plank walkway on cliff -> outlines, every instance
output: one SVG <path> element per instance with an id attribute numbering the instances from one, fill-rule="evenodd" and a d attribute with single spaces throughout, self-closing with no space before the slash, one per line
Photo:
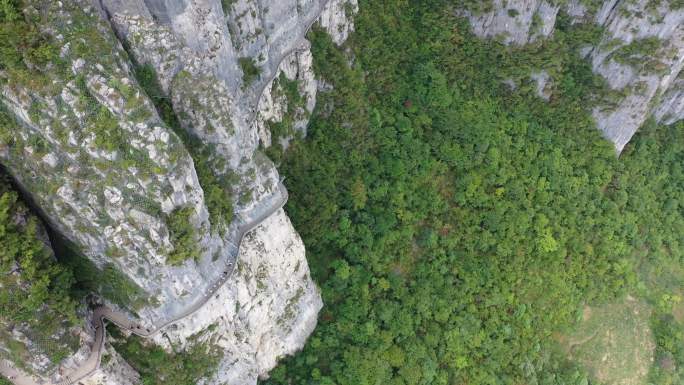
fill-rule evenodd
<path id="1" fill-rule="evenodd" d="M 228 262 L 224 271 L 214 283 L 210 285 L 206 293 L 195 303 L 174 317 L 161 322 L 151 327 L 143 328 L 139 322 L 132 320 L 125 314 L 112 309 L 104 305 L 98 307 L 94 309 L 91 320 L 91 325 L 95 331 L 95 339 L 89 357 L 77 369 L 65 376 L 63 381 L 56 383 L 42 382 L 34 376 L 30 376 L 6 360 L 0 360 L 0 374 L 6 377 L 16 385 L 71 385 L 89 376 L 99 368 L 105 339 L 105 320 L 112 322 L 119 327 L 144 338 L 148 338 L 158 333 L 163 329 L 190 316 L 202 308 L 213 295 L 227 282 L 235 268 L 233 262 Z M 278 186 L 276 197 L 273 203 L 258 216 L 240 225 L 236 233 L 237 245 L 236 254 L 238 254 L 245 235 L 255 228 L 284 206 L 288 199 L 287 190 L 281 181 Z"/>
<path id="2" fill-rule="evenodd" d="M 6 377 L 15 385 L 71 385 L 86 378 L 94 373 L 100 366 L 105 339 L 105 320 L 112 322 L 119 327 L 144 338 L 148 338 L 158 333 L 163 329 L 190 316 L 202 308 L 213 295 L 227 282 L 235 268 L 241 244 L 244 236 L 285 205 L 288 198 L 287 190 L 281 181 L 278 186 L 279 197 L 275 199 L 272 206 L 266 209 L 258 216 L 238 226 L 236 234 L 237 243 L 235 263 L 227 262 L 223 272 L 198 301 L 174 317 L 163 321 L 150 327 L 143 327 L 141 323 L 131 319 L 125 314 L 112 309 L 104 305 L 94 309 L 91 319 L 91 325 L 95 331 L 95 339 L 89 357 L 76 369 L 64 377 L 63 381 L 55 383 L 41 381 L 38 377 L 29 375 L 16 367 L 9 361 L 0 359 L 0 374 Z M 316 15 L 306 22 L 289 48 L 280 54 L 277 60 L 269 60 L 266 70 L 259 82 L 255 84 L 252 103 L 254 116 L 256 120 L 258 104 L 263 95 L 274 80 L 283 61 L 292 54 L 308 48 L 304 46 L 306 34 L 318 19 L 330 0 L 321 0 L 318 4 L 319 8 L 312 14 Z"/>

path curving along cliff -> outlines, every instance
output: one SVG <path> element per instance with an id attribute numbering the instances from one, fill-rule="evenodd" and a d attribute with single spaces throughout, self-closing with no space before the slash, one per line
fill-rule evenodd
<path id="1" fill-rule="evenodd" d="M 212 304 L 211 300 L 220 290 L 230 277 L 240 281 L 241 275 L 234 271 L 237 264 L 237 256 L 242 249 L 242 258 L 249 259 L 249 247 L 242 242 L 245 235 L 275 213 L 277 217 L 282 215 L 278 210 L 286 203 L 288 196 L 287 191 L 281 182 L 271 191 L 266 190 L 257 200 L 256 205 L 242 212 L 246 215 L 241 217 L 231 227 L 230 234 L 224 238 L 222 255 L 236 256 L 207 264 L 213 273 L 209 274 L 204 270 L 201 287 L 191 291 L 193 295 L 185 297 L 183 303 L 171 301 L 175 305 L 162 314 L 152 315 L 148 314 L 138 319 L 132 319 L 133 316 L 114 307 L 102 306 L 93 307 L 89 322 L 92 341 L 89 340 L 90 352 L 84 347 L 87 357 L 81 356 L 78 368 L 65 369 L 59 380 L 30 375 L 9 361 L 0 360 L 0 374 L 8 378 L 16 385 L 70 385 L 100 375 L 108 366 L 101 363 L 101 358 L 107 351 L 105 325 L 106 320 L 133 334 L 159 342 L 167 337 L 174 334 L 179 323 L 192 323 L 194 318 L 201 316 L 196 313 L 211 312 Z M 298 14 L 303 11 L 295 26 L 286 33 L 276 34 L 276 38 L 269 41 L 267 61 L 260 66 L 261 76 L 249 87 L 238 87 L 232 95 L 237 100 L 231 109 L 224 111 L 224 116 L 237 116 L 235 126 L 247 133 L 251 129 L 258 113 L 259 102 L 270 89 L 274 80 L 278 75 L 283 62 L 299 51 L 306 51 L 311 46 L 306 39 L 306 34 L 325 11 L 331 0 L 313 0 L 310 8 L 297 9 Z M 116 4 L 152 4 L 156 1 L 124 0 L 100 0 L 95 2 L 105 18 L 116 29 L 115 23 L 110 16 L 110 8 L 117 9 Z M 280 348 L 278 354 L 266 353 L 267 358 L 257 362 L 247 362 L 245 366 L 258 367 L 260 372 L 266 372 L 272 367 L 268 362 L 277 360 L 286 349 Z M 315 300 L 305 305 L 315 310 L 308 313 L 309 325 L 313 325 L 308 332 L 299 334 L 298 338 L 303 338 L 310 333 L 315 325 L 316 315 L 322 303 L 316 308 Z M 188 67 L 205 59 L 198 54 L 195 61 L 188 60 Z M 276 182 L 278 177 L 274 167 L 274 172 L 267 182 Z M 260 342 L 247 347 L 257 350 L 261 347 Z M 229 139 L 239 136 L 232 132 L 226 131 Z M 245 153 L 255 150 L 245 145 Z M 272 338 L 282 340 L 281 336 L 274 334 Z M 219 367 L 219 373 L 225 374 L 226 370 Z M 170 31 L 178 33 L 179 37 L 183 36 L 182 31 Z M 215 145 L 213 137 L 206 140 Z M 147 47 L 142 47 L 141 51 L 143 56 Z M 242 261 L 241 268 L 250 263 Z M 174 325 L 173 331 L 164 328 Z M 161 24 L 166 25 L 168 20 L 161 20 Z M 249 56 L 249 54 L 236 55 L 234 57 Z M 228 323 L 227 328 L 232 330 L 232 325 Z M 193 126 L 202 126 L 193 121 Z M 302 244 L 301 253 L 302 259 L 304 254 Z M 289 281 L 288 276 L 283 276 L 285 281 Z M 241 293 L 236 289 L 236 298 Z M 260 309 L 265 313 L 271 309 Z M 123 43 L 125 37 L 119 37 Z M 193 191 L 202 191 L 200 187 Z M 274 285 L 274 289 L 283 289 Z M 273 184 L 268 183 L 269 190 Z M 78 65 L 84 66 L 81 60 Z M 197 13 L 206 16 L 201 11 Z M 165 36 L 170 39 L 175 36 Z M 212 116 L 202 116 L 208 119 Z M 262 337 L 268 333 L 262 332 Z M 229 86 L 228 92 L 233 91 Z M 235 79 L 242 78 L 236 75 Z"/>
<path id="2" fill-rule="evenodd" d="M 261 69 L 266 71 L 254 88 L 256 91 L 253 95 L 252 100 L 249 101 L 253 108 L 252 110 L 255 120 L 259 103 L 262 98 L 264 93 L 271 85 L 275 78 L 278 74 L 278 70 L 285 59 L 291 55 L 309 49 L 310 42 L 305 38 L 308 32 L 319 19 L 331 0 L 323 0 L 318 4 L 318 8 L 313 14 L 315 15 L 302 26 L 301 32 L 294 35 L 297 37 L 294 43 L 290 44 L 290 48 L 278 55 L 272 56 L 280 56 L 275 60 L 269 60 L 267 64 Z M 276 47 L 272 45 L 269 49 L 269 58 L 273 51 L 277 51 Z"/>
<path id="3" fill-rule="evenodd" d="M 91 325 L 95 331 L 95 338 L 90 356 L 84 361 L 82 365 L 67 375 L 63 381 L 56 383 L 42 382 L 34 376 L 28 375 L 8 361 L 0 359 L 0 373 L 16 385 L 71 385 L 89 376 L 99 368 L 105 341 L 105 320 L 112 322 L 117 326 L 141 337 L 148 338 L 158 333 L 165 328 L 193 314 L 205 305 L 215 292 L 225 284 L 235 269 L 235 264 L 228 262 L 224 271 L 197 302 L 174 317 L 161 322 L 151 327 L 143 328 L 140 323 L 132 320 L 125 314 L 103 305 L 94 309 L 91 319 Z M 244 236 L 284 206 L 288 199 L 288 192 L 281 180 L 278 186 L 277 193 L 268 199 L 271 204 L 255 217 L 250 219 L 239 225 L 236 234 L 237 245 L 235 259 L 236 263 Z"/>

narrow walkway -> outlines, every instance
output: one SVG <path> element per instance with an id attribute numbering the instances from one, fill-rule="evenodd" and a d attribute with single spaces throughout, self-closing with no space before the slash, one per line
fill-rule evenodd
<path id="1" fill-rule="evenodd" d="M 114 310 L 104 305 L 94 309 L 91 322 L 95 332 L 95 339 L 90 355 L 79 368 L 68 374 L 62 382 L 56 383 L 44 382 L 34 376 L 30 376 L 6 360 L 0 360 L 0 373 L 16 385 L 71 385 L 89 376 L 99 368 L 105 339 L 105 326 L 104 321 L 108 320 L 119 327 L 139 336 L 147 338 L 159 332 L 166 327 L 191 315 L 204 306 L 209 299 L 222 287 L 231 275 L 235 267 L 232 262 L 228 262 L 225 270 L 200 299 L 186 310 L 175 317 L 150 328 L 143 328 L 140 323 L 132 320 L 125 314 Z M 279 183 L 277 190 L 280 196 L 276 198 L 272 206 L 255 218 L 239 226 L 236 234 L 238 256 L 243 237 L 278 210 L 284 206 L 288 198 L 288 192 L 283 184 Z"/>
<path id="2" fill-rule="evenodd" d="M 6 377 L 15 385 L 71 385 L 89 376 L 99 368 L 105 337 L 105 319 L 115 324 L 119 327 L 139 336 L 148 338 L 166 327 L 191 315 L 204 306 L 213 295 L 228 279 L 236 267 L 231 262 L 227 262 L 224 271 L 197 302 L 175 317 L 148 328 L 143 327 L 140 323 L 130 319 L 127 315 L 104 306 L 94 309 L 91 321 L 95 332 L 95 340 L 91 354 L 81 366 L 67 375 L 63 381 L 59 383 L 42 382 L 38 377 L 28 375 L 8 361 L 0 359 L 0 374 Z M 274 79 L 283 60 L 292 54 L 303 49 L 302 45 L 305 41 L 305 35 L 319 18 L 323 10 L 330 0 L 323 0 L 318 3 L 318 9 L 312 13 L 313 17 L 304 24 L 294 43 L 275 60 L 270 60 L 260 83 L 255 86 L 251 102 L 255 114 L 257 113 L 258 103 L 266 90 Z M 252 230 L 278 210 L 284 206 L 288 198 L 288 193 L 283 184 L 279 183 L 278 190 L 281 196 L 273 205 L 256 218 L 239 226 L 236 234 L 237 242 L 237 255 L 245 234 Z"/>
<path id="3" fill-rule="evenodd" d="M 331 0 L 322 0 L 318 2 L 318 8 L 312 14 L 313 16 L 303 24 L 301 30 L 291 34 L 296 36 L 295 41 L 289 44 L 290 48 L 277 55 L 273 51 L 278 51 L 277 46 L 283 43 L 269 45 L 268 63 L 261 68 L 262 72 L 261 78 L 255 83 L 253 90 L 255 91 L 249 103 L 253 107 L 255 115 L 258 111 L 258 105 L 264 94 L 274 80 L 283 61 L 294 53 L 307 50 L 309 47 L 303 44 L 309 40 L 306 40 L 306 35 L 311 29 L 315 23 L 320 17 L 323 11 Z M 271 60 L 272 55 L 276 57 L 276 60 Z"/>

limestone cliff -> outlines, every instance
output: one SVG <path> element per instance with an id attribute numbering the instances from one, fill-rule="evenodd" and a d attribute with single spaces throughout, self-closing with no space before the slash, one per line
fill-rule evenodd
<path id="1" fill-rule="evenodd" d="M 487 6 L 482 9 L 466 10 L 462 13 L 469 18 L 474 33 L 480 37 L 496 38 L 508 44 L 524 44 L 548 36 L 552 33 L 559 7 L 550 2 L 537 0 L 517 0 L 513 1 L 499 0 L 494 0 L 491 5 Z"/>
<path id="2" fill-rule="evenodd" d="M 584 48 L 583 52 L 591 62 L 594 72 L 605 78 L 609 86 L 618 96 L 611 103 L 597 106 L 593 113 L 598 127 L 620 152 L 637 130 L 650 115 L 668 125 L 682 118 L 684 105 L 684 82 L 677 80 L 684 64 L 684 9 L 680 2 L 668 1 L 653 2 L 648 0 L 628 1 L 616 0 L 594 1 L 570 1 L 561 6 L 557 3 L 540 0 L 523 0 L 503 1 L 495 0 L 487 7 L 462 11 L 470 20 L 473 32 L 478 36 L 498 39 L 507 44 L 525 44 L 552 35 L 558 12 L 565 12 L 576 23 L 595 23 L 603 28 L 603 35 L 598 45 Z"/>
<path id="3" fill-rule="evenodd" d="M 219 347 L 223 354 L 217 373 L 204 383 L 250 384 L 273 367 L 278 359 L 299 349 L 315 326 L 322 299 L 308 272 L 303 245 L 282 209 L 269 217 L 273 204 L 282 198 L 277 169 L 259 148 L 269 144 L 270 131 L 264 121 L 283 121 L 282 111 L 292 111 L 293 127 L 302 132 L 315 105 L 316 83 L 305 33 L 321 16 L 321 23 L 340 45 L 353 29 L 351 18 L 357 7 L 355 1 L 294 0 L 284 1 L 246 0 L 230 1 L 208 0 L 76 0 L 59 2 L 30 0 L 23 12 L 42 16 L 37 26 L 60 55 L 59 64 L 40 68 L 26 64 L 39 82 L 0 71 L 0 123 L 0 159 L 40 207 L 47 221 L 104 274 L 98 294 L 108 306 L 125 312 L 148 328 L 174 319 L 215 289 L 211 286 L 225 274 L 231 277 L 200 309 L 152 337 L 156 344 L 179 349 L 199 341 Z M 239 245 L 239 236 L 244 224 L 262 216 L 268 218 Z M 86 381 L 105 382 L 124 370 L 103 367 Z M 136 383 L 136 375 L 130 374 L 118 383 Z M 90 346 L 93 342 L 82 335 L 81 346 Z"/>
<path id="4" fill-rule="evenodd" d="M 79 304 L 72 310 L 68 302 L 59 304 L 54 297 L 35 304 L 35 310 L 29 307 L 40 300 L 41 295 L 55 295 L 60 293 L 43 291 L 45 285 L 65 272 L 57 266 L 50 239 L 43 225 L 19 197 L 12 187 L 10 179 L 0 168 L 0 198 L 10 203 L 9 210 L 1 213 L 2 227 L 0 241 L 4 248 L 0 262 L 0 288 L 3 292 L 0 304 L 0 368 L 19 369 L 28 375 L 47 378 L 54 382 L 63 381 L 65 374 L 80 366 L 92 354 L 94 333 L 90 327 L 85 307 Z M 88 385 L 125 385 L 137 383 L 137 374 L 114 350 L 108 352 L 111 359 L 102 365 Z M 13 232 L 22 233 L 23 241 L 21 245 L 13 245 L 7 234 Z M 34 271 L 41 275 L 39 280 L 33 277 Z M 7 374 L 1 370 L 0 374 Z"/>

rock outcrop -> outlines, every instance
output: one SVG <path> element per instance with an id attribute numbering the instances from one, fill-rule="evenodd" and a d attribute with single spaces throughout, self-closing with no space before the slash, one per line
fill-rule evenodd
<path id="1" fill-rule="evenodd" d="M 278 359 L 299 349 L 316 325 L 317 314 L 322 306 L 318 289 L 310 278 L 303 245 L 282 208 L 247 236 L 241 247 L 237 271 L 230 278 L 201 309 L 191 316 L 173 325 L 163 336 L 159 333 L 155 337 L 155 342 L 163 346 L 184 346 L 191 341 L 208 343 L 218 348 L 224 354 L 215 378 L 207 379 L 203 384 L 254 384 L 259 376 L 263 376 L 276 365 Z"/>
<path id="2" fill-rule="evenodd" d="M 684 70 L 679 75 L 678 79 L 673 82 L 670 87 L 661 97 L 660 102 L 654 111 L 655 118 L 659 121 L 666 124 L 672 124 L 679 120 L 684 119 Z"/>
<path id="3" fill-rule="evenodd" d="M 488 12 L 467 11 L 463 14 L 469 18 L 473 31 L 477 36 L 499 39 L 507 44 L 525 44 L 550 35 L 553 30 L 559 8 L 551 2 L 536 0 L 516 0 L 512 1 L 500 0 L 494 0 Z"/>
<path id="4" fill-rule="evenodd" d="M 36 7 L 46 7 L 51 18 L 45 30 L 52 30 L 66 68 L 64 73 L 56 70 L 45 72 L 47 87 L 10 81 L 2 90 L 2 100 L 6 113 L 14 119 L 5 129 L 10 139 L 6 146 L 0 147 L 0 158 L 45 214 L 52 227 L 72 241 L 100 269 L 113 268 L 134 288 L 120 305 L 152 317 L 164 312 L 185 294 L 182 280 L 201 282 L 202 276 L 191 259 L 180 266 L 172 266 L 166 262 L 178 248 L 172 242 L 168 223 L 179 208 L 190 208 L 187 219 L 197 231 L 197 239 L 202 244 L 209 243 L 208 216 L 203 192 L 193 166 L 193 160 L 177 135 L 169 129 L 159 117 L 152 103 L 135 81 L 126 54 L 91 7 L 78 3 L 37 3 Z M 198 258 L 199 264 L 212 258 L 205 253 Z M 91 28 L 82 33 L 79 25 Z"/>
<path id="5" fill-rule="evenodd" d="M 0 375 L 10 376 L 5 370 L 20 370 L 28 375 L 45 378 L 55 383 L 65 380 L 64 373 L 68 373 L 82 365 L 91 354 L 93 348 L 94 332 L 90 327 L 89 317 L 83 306 L 79 306 L 76 311 L 77 323 L 64 314 L 57 312 L 44 302 L 31 314 L 27 314 L 25 309 L 23 316 L 30 318 L 19 322 L 4 312 L 0 313 Z M 34 268 L 24 264 L 25 260 L 36 261 L 45 258 L 45 264 L 57 264 L 49 237 L 43 225 L 19 198 L 11 202 L 10 223 L 3 223 L 3 233 L 9 230 L 25 233 L 27 237 L 34 237 L 38 245 L 42 244 L 42 252 L 46 255 L 25 255 L 18 251 L 18 258 L 10 262 L 8 271 L 3 271 L 10 253 L 4 254 L 0 269 L 0 290 L 10 290 L 0 303 L 0 308 L 5 306 L 24 307 L 19 303 L 11 303 L 18 296 L 30 299 L 35 294 L 31 286 L 43 286 L 46 282 L 35 281 L 26 277 L 28 269 Z M 108 351 L 110 359 L 101 366 L 87 385 L 127 385 L 138 384 L 138 375 L 115 351 Z M 9 177 L 0 168 L 0 197 L 14 193 L 9 181 Z M 3 242 L 3 247 L 17 250 L 15 246 Z M 54 361 L 56 357 L 64 357 L 58 362 Z M 4 242 L 4 234 L 0 238 Z"/>
<path id="6" fill-rule="evenodd" d="M 41 84 L 8 76 L 0 85 L 0 159 L 41 209 L 50 224 L 106 275 L 102 285 L 120 291 L 100 290 L 106 305 L 124 312 L 147 328 L 172 320 L 212 289 L 212 282 L 230 270 L 230 277 L 200 309 L 153 336 L 153 342 L 168 348 L 181 349 L 194 343 L 206 343 L 224 352 L 216 374 L 206 384 L 251 384 L 273 367 L 279 358 L 298 350 L 315 327 L 317 314 L 322 305 L 319 293 L 309 274 L 303 244 L 281 208 L 238 245 L 241 224 L 263 215 L 280 192 L 277 168 L 259 149 L 270 145 L 270 123 L 287 121 L 293 132 L 277 137 L 283 147 L 296 131 L 303 133 L 315 105 L 317 84 L 305 32 L 321 17 L 321 24 L 340 45 L 353 29 L 351 19 L 357 8 L 356 1 L 296 0 L 279 1 L 253 0 L 107 0 L 58 2 L 30 0 L 26 11 L 49 15 L 38 25 L 59 52 L 61 68 L 41 68 L 35 73 Z M 136 383 L 138 378 L 107 346 L 108 363 L 83 383 Z M 93 337 L 81 336 L 81 346 L 90 347 Z"/>
<path id="7" fill-rule="evenodd" d="M 316 104 L 316 97 L 319 86 L 318 82 L 313 71 L 313 57 L 309 49 L 309 42 L 305 40 L 298 49 L 283 60 L 271 82 L 266 85 L 259 101 L 257 118 L 258 132 L 261 143 L 264 147 L 279 146 L 285 149 L 291 138 L 298 134 L 306 135 L 306 128 L 311 114 Z M 342 46 L 354 29 L 353 16 L 358 10 L 357 0 L 327 1 L 318 19 L 320 26 L 328 32 L 335 43 Z M 274 131 L 277 137 L 274 143 L 272 135 Z"/>
<path id="8" fill-rule="evenodd" d="M 105 349 L 102 355 L 103 359 L 98 369 L 88 377 L 79 382 L 85 385 L 137 385 L 141 383 L 140 375 L 107 343 Z"/>
<path id="9" fill-rule="evenodd" d="M 625 96 L 609 109 L 598 108 L 593 112 L 598 126 L 614 144 L 620 153 L 636 131 L 652 112 L 658 98 L 670 89 L 684 65 L 684 9 L 672 10 L 667 2 L 662 2 L 659 6 L 649 9 L 647 0 L 632 2 L 623 2 L 614 6 L 611 11 L 605 11 L 605 33 L 600 45 L 591 51 L 590 56 L 594 72 L 602 75 L 612 89 L 622 91 Z M 607 3 L 602 10 L 609 7 Z"/>
<path id="10" fill-rule="evenodd" d="M 584 48 L 583 52 L 591 62 L 594 72 L 605 78 L 609 86 L 617 96 L 609 105 L 598 106 L 592 111 L 598 127 L 620 152 L 647 118 L 651 116 L 668 125 L 682 118 L 684 105 L 683 84 L 678 78 L 684 64 L 684 7 L 673 1 L 652 2 L 647 0 L 630 1 L 612 0 L 591 2 L 569 1 L 562 7 L 554 6 L 552 2 L 537 0 L 524 0 L 504 1 L 494 0 L 490 9 L 463 12 L 468 16 L 475 34 L 482 37 L 496 38 L 507 44 L 526 44 L 551 35 L 558 12 L 566 12 L 575 23 L 586 22 L 598 24 L 604 28 L 603 36 L 598 45 Z"/>
<path id="11" fill-rule="evenodd" d="M 290 138 L 297 133 L 306 134 L 306 129 L 309 117 L 315 107 L 318 84 L 313 71 L 313 58 L 307 42 L 302 45 L 302 50 L 292 54 L 283 61 L 274 80 L 266 87 L 259 102 L 257 120 L 259 139 L 264 147 L 276 145 L 286 148 Z M 283 132 L 275 132 L 271 129 L 277 126 Z M 277 135 L 276 142 L 273 144 L 273 134 Z"/>

